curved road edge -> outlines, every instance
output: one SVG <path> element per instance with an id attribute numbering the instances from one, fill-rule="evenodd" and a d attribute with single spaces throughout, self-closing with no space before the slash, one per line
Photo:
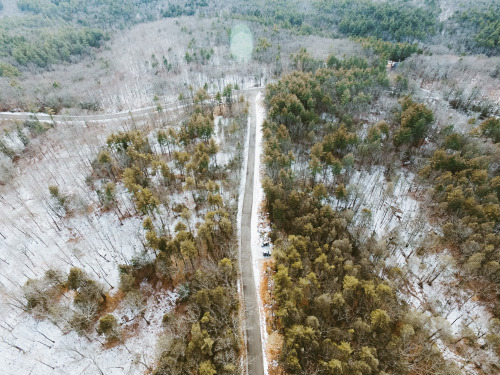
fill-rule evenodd
<path id="1" fill-rule="evenodd" d="M 106 113 L 86 115 L 52 115 L 45 113 L 17 112 L 0 112 L 0 120 L 22 120 L 36 119 L 40 121 L 104 121 L 122 119 L 131 119 L 135 116 L 142 116 L 154 114 L 158 111 L 156 106 L 151 106 L 149 107 L 139 108 L 128 111 L 117 112 L 115 113 Z M 182 100 L 163 104 L 163 113 L 174 109 L 179 109 L 194 104 L 188 100 Z M 253 97 L 262 89 L 260 86 L 255 88 L 245 89 L 234 91 L 234 96 L 238 96 L 240 94 L 246 94 Z"/>

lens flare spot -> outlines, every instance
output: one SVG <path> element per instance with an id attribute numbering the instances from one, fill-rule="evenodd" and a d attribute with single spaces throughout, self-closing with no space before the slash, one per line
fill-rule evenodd
<path id="1" fill-rule="evenodd" d="M 252 33 L 246 25 L 242 24 L 238 24 L 231 29 L 230 46 L 231 53 L 237 62 L 248 62 L 251 57 L 253 49 L 253 38 Z"/>

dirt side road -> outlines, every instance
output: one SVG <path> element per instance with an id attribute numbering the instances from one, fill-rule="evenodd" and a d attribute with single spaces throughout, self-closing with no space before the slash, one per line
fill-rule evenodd
<path id="1" fill-rule="evenodd" d="M 157 112 L 157 106 L 152 106 L 150 107 L 140 108 L 129 111 L 114 113 L 103 113 L 84 115 L 55 115 L 51 116 L 45 113 L 37 113 L 21 112 L 17 113 L 7 112 L 0 112 L 0 120 L 14 120 L 22 121 L 36 118 L 40 121 L 44 121 L 48 122 L 55 121 L 63 121 L 67 122 L 76 121 L 98 121 L 121 120 L 125 120 L 137 117 L 141 117 L 153 114 Z M 193 104 L 188 100 L 178 101 L 168 103 L 161 103 L 164 112 L 182 108 Z M 240 95 L 246 95 L 253 98 L 253 104 L 255 101 L 255 97 L 261 88 L 251 88 L 249 89 L 244 89 L 233 92 L 233 96 L 236 98 Z"/>
<path id="2" fill-rule="evenodd" d="M 249 134 L 248 161 L 246 175 L 246 183 L 243 203 L 241 223 L 241 269 L 243 286 L 246 322 L 246 328 L 248 371 L 248 375 L 264 375 L 264 369 L 258 304 L 256 284 L 253 273 L 251 239 L 251 224 L 254 184 L 255 151 L 256 135 L 256 93 L 251 93 L 248 97 L 249 103 L 250 125 Z"/>

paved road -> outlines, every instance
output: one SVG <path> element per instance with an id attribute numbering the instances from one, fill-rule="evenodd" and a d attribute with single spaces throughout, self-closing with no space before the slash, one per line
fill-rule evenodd
<path id="1" fill-rule="evenodd" d="M 250 112 L 250 127 L 248 155 L 248 161 L 246 175 L 246 183 L 243 203 L 241 225 L 241 268 L 243 285 L 246 322 L 247 355 L 248 361 L 248 375 L 264 375 L 264 369 L 258 303 L 256 286 L 253 273 L 251 241 L 251 221 L 253 200 L 254 182 L 255 153 L 256 131 L 256 93 L 249 94 Z"/>

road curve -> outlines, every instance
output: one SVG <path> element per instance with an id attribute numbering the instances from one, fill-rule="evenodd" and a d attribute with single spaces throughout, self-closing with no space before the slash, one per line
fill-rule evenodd
<path id="1" fill-rule="evenodd" d="M 151 106 L 149 107 L 139 108 L 134 110 L 111 113 L 84 115 L 50 115 L 46 113 L 17 112 L 0 112 L 0 120 L 4 120 L 23 121 L 35 118 L 40 121 L 98 121 L 121 120 L 126 120 L 135 117 L 140 117 L 153 114 L 157 112 L 157 106 Z M 173 109 L 181 108 L 192 104 L 191 100 L 184 100 L 168 103 L 162 103 L 163 111 L 164 113 Z M 232 95 L 237 96 L 241 94 L 254 95 L 262 88 L 255 88 L 245 89 L 234 91 Z"/>
<path id="2" fill-rule="evenodd" d="M 243 202 L 241 224 L 241 248 L 240 259 L 243 287 L 246 324 L 246 338 L 248 369 L 248 375 L 264 375 L 264 368 L 258 303 L 256 285 L 253 273 L 251 239 L 251 223 L 253 199 L 254 183 L 255 154 L 256 134 L 256 93 L 251 93 L 248 98 L 250 119 L 249 128 L 249 137 L 248 158 L 246 174 L 246 182 Z"/>

